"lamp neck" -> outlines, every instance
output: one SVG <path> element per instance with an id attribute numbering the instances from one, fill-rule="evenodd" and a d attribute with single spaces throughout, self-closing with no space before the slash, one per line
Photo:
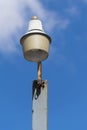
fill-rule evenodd
<path id="1" fill-rule="evenodd" d="M 42 80 L 42 62 L 38 62 L 38 68 L 37 66 L 38 76 L 38 80 Z"/>

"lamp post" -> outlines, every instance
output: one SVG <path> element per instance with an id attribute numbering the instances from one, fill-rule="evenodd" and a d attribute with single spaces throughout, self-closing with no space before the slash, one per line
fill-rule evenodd
<path id="1" fill-rule="evenodd" d="M 42 61 L 46 60 L 48 58 L 50 45 L 51 41 L 50 35 L 49 37 L 45 32 L 44 32 L 41 21 L 39 20 L 37 16 L 33 16 L 29 22 L 29 25 L 28 32 L 21 37 L 20 42 L 22 46 L 24 57 L 27 60 L 33 62 L 37 62 L 37 80 L 35 80 L 33 81 L 32 90 L 32 124 L 33 130 L 47 130 L 47 112 L 48 108 L 47 105 L 47 101 L 48 93 L 47 95 L 48 89 L 48 85 L 47 80 L 42 80 Z"/>

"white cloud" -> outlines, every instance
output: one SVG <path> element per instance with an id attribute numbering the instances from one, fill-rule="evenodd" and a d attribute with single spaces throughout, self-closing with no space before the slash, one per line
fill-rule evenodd
<path id="1" fill-rule="evenodd" d="M 66 9 L 66 11 L 69 15 L 70 13 L 70 16 L 78 16 L 79 12 L 78 8 L 76 6 L 72 6 L 72 7 Z"/>
<path id="2" fill-rule="evenodd" d="M 69 24 L 69 20 L 67 19 L 63 19 L 56 14 L 55 12 L 51 12 L 51 11 L 45 9 L 41 2 L 38 0 L 13 0 L 15 1 L 9 0 L 5 0 L 7 1 L 1 0 L 0 3 L 0 53 L 4 53 L 2 54 L 16 52 L 18 51 L 17 47 L 17 43 L 15 42 L 14 41 L 13 36 L 18 37 L 18 36 L 20 32 L 19 30 L 23 29 L 25 23 L 29 21 L 27 21 L 25 22 L 24 16 L 24 12 L 26 7 L 30 9 L 28 11 L 30 17 L 31 15 L 32 14 L 39 16 L 42 21 L 43 19 L 44 25 L 45 23 L 46 28 L 48 31 L 53 29 L 56 26 L 61 29 L 65 29 L 68 25 Z"/>
<path id="3" fill-rule="evenodd" d="M 87 0 L 81 0 L 86 3 L 87 3 Z"/>
<path id="4" fill-rule="evenodd" d="M 0 14 L 0 31 L 1 29 L 0 34 L 1 35 L 4 30 L 4 34 L 9 35 L 9 31 L 10 33 L 14 31 L 19 27 L 22 25 L 22 20 L 18 7 L 18 2 L 16 1 L 6 0 L 8 1 L 3 2 L 5 1 L 0 1 L 0 11 L 1 9 Z"/>
<path id="5" fill-rule="evenodd" d="M 21 27 L 22 27 L 23 23 L 23 20 L 21 16 L 20 11 L 18 6 L 19 4 L 17 0 L 13 1 L 11 0 L 3 1 L 1 0 L 0 3 L 0 52 L 5 53 L 9 52 L 13 52 L 16 51 L 16 45 L 12 40 L 12 36 L 15 32 L 16 35 L 18 29 Z"/>
<path id="6" fill-rule="evenodd" d="M 45 19 L 46 14 L 47 12 L 44 8 L 40 1 L 38 0 L 26 0 L 26 4 L 29 8 L 32 13 L 33 11 L 33 13 L 38 15 L 40 18 Z M 25 2 L 25 0 L 24 0 L 24 4 Z"/>
<path id="7" fill-rule="evenodd" d="M 39 0 L 33 0 L 33 3 L 32 0 L 26 0 L 28 3 L 27 4 L 31 12 L 32 12 L 38 16 L 40 17 L 40 20 L 41 18 L 44 23 L 47 30 L 50 31 L 55 27 L 57 26 L 59 28 L 64 29 L 68 26 L 69 22 L 69 20 L 67 19 L 62 19 L 58 14 L 58 12 L 55 12 L 47 10 L 45 8 Z"/>

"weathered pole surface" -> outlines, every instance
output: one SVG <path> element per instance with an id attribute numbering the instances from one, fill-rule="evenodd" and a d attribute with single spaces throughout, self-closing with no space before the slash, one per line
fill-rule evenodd
<path id="1" fill-rule="evenodd" d="M 32 102 L 32 130 L 47 130 L 48 128 L 48 84 L 47 80 L 42 81 L 36 80 L 33 81 L 33 86 L 32 91 L 33 89 L 32 98 L 33 101 Z"/>

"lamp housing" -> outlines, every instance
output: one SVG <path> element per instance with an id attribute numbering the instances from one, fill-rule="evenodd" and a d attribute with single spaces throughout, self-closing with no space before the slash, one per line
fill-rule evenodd
<path id="1" fill-rule="evenodd" d="M 50 36 L 47 35 L 43 30 L 41 21 L 36 17 L 38 16 L 33 16 L 29 23 L 29 28 L 27 33 L 21 37 L 20 42 L 22 46 L 23 51 L 25 59 L 33 62 L 39 62 L 44 60 L 48 58 L 50 46 L 51 40 Z"/>

